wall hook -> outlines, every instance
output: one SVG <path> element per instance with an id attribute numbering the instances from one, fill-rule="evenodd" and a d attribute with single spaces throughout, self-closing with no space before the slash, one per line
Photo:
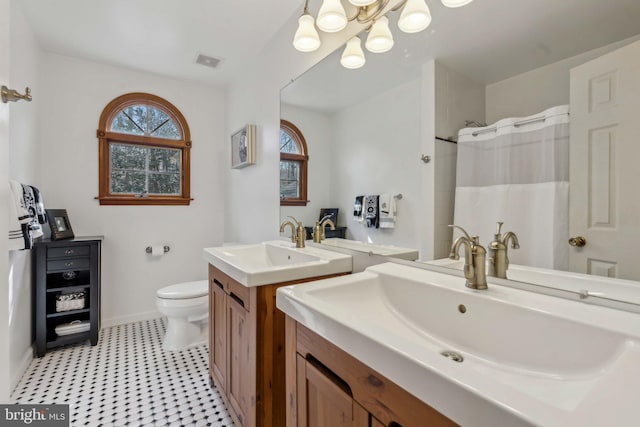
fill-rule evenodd
<path id="1" fill-rule="evenodd" d="M 8 103 L 9 101 L 14 102 L 20 100 L 24 100 L 28 102 L 32 101 L 31 91 L 29 87 L 25 87 L 25 93 L 26 94 L 22 95 L 13 89 L 9 89 L 6 85 L 2 85 L 0 89 L 1 99 L 3 103 Z"/>
<path id="2" fill-rule="evenodd" d="M 431 156 L 426 155 L 422 154 L 421 159 L 425 164 L 430 162 L 431 160 Z"/>

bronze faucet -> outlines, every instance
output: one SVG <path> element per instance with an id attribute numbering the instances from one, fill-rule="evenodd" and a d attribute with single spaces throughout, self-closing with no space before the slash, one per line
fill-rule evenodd
<path id="1" fill-rule="evenodd" d="M 462 244 L 465 248 L 465 260 L 464 273 L 466 280 L 466 286 L 472 289 L 483 290 L 488 289 L 486 278 L 485 266 L 486 254 L 486 249 L 479 244 L 479 236 L 470 237 L 468 233 L 461 227 L 454 225 L 449 225 L 449 227 L 460 229 L 465 235 L 457 238 L 452 247 L 449 258 L 459 260 L 459 249 Z"/>
<path id="2" fill-rule="evenodd" d="M 509 265 L 508 252 L 507 254 L 509 240 L 511 240 L 513 250 L 514 249 L 519 249 L 519 243 L 516 234 L 510 231 L 502 235 L 501 232 L 501 228 L 504 222 L 497 222 L 496 232 L 494 235 L 494 240 L 490 243 L 488 252 L 489 254 L 489 275 L 500 278 L 507 278 L 506 273 Z"/>

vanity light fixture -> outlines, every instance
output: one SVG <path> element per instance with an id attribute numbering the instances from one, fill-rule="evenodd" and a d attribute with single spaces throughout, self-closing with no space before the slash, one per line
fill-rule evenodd
<path id="1" fill-rule="evenodd" d="M 356 69 L 361 67 L 365 64 L 366 60 L 363 51 L 361 47 L 361 41 L 359 37 L 355 36 L 347 42 L 347 43 L 340 60 L 342 66 L 349 69 Z"/>
<path id="2" fill-rule="evenodd" d="M 393 36 L 389 27 L 389 20 L 383 12 L 391 0 L 348 0 L 352 10 L 355 6 L 355 14 L 351 17 L 347 15 L 344 5 L 346 0 L 323 0 L 316 21 L 308 10 L 309 0 L 305 0 L 304 12 L 298 21 L 299 25 L 294 37 L 293 46 L 301 52 L 311 52 L 317 50 L 321 43 L 316 27 L 324 32 L 338 32 L 345 28 L 349 22 L 356 21 L 361 24 L 372 23 L 367 30 L 369 34 L 365 43 L 367 50 L 374 53 L 381 53 L 389 51 L 394 45 Z M 430 25 L 432 18 L 426 0 L 403 0 L 389 11 L 396 11 L 402 9 L 398 22 L 399 29 L 407 33 L 414 33 L 422 31 Z M 341 64 L 347 68 L 358 68 L 364 65 L 365 60 L 360 44 L 360 39 L 356 40 L 352 38 L 347 43 L 341 59 Z M 454 8 L 464 6 L 473 0 L 441 0 L 445 6 Z"/>
<path id="3" fill-rule="evenodd" d="M 388 51 L 394 46 L 393 36 L 389 28 L 389 19 L 385 16 L 383 16 L 374 21 L 366 41 L 365 45 L 368 50 L 373 53 L 383 53 Z"/>

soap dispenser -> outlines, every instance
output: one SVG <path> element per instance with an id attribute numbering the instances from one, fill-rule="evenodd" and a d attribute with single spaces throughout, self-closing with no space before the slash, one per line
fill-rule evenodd
<path id="1" fill-rule="evenodd" d="M 503 222 L 497 222 L 496 228 L 496 232 L 494 235 L 494 239 L 488 246 L 489 271 L 488 272 L 490 276 L 502 278 L 506 278 L 506 273 L 509 263 L 507 252 L 507 247 L 509 240 L 512 240 L 512 249 L 519 249 L 519 243 L 516 234 L 510 231 L 502 235 L 501 230 Z"/>

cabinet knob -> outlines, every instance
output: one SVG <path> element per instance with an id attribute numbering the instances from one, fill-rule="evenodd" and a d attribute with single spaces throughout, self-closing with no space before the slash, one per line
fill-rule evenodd
<path id="1" fill-rule="evenodd" d="M 66 262 L 65 265 L 66 267 L 70 267 L 73 266 L 73 262 Z"/>
<path id="2" fill-rule="evenodd" d="M 68 255 L 70 255 L 74 253 L 74 250 L 72 249 L 67 249 L 66 251 L 65 249 L 65 254 Z"/>

